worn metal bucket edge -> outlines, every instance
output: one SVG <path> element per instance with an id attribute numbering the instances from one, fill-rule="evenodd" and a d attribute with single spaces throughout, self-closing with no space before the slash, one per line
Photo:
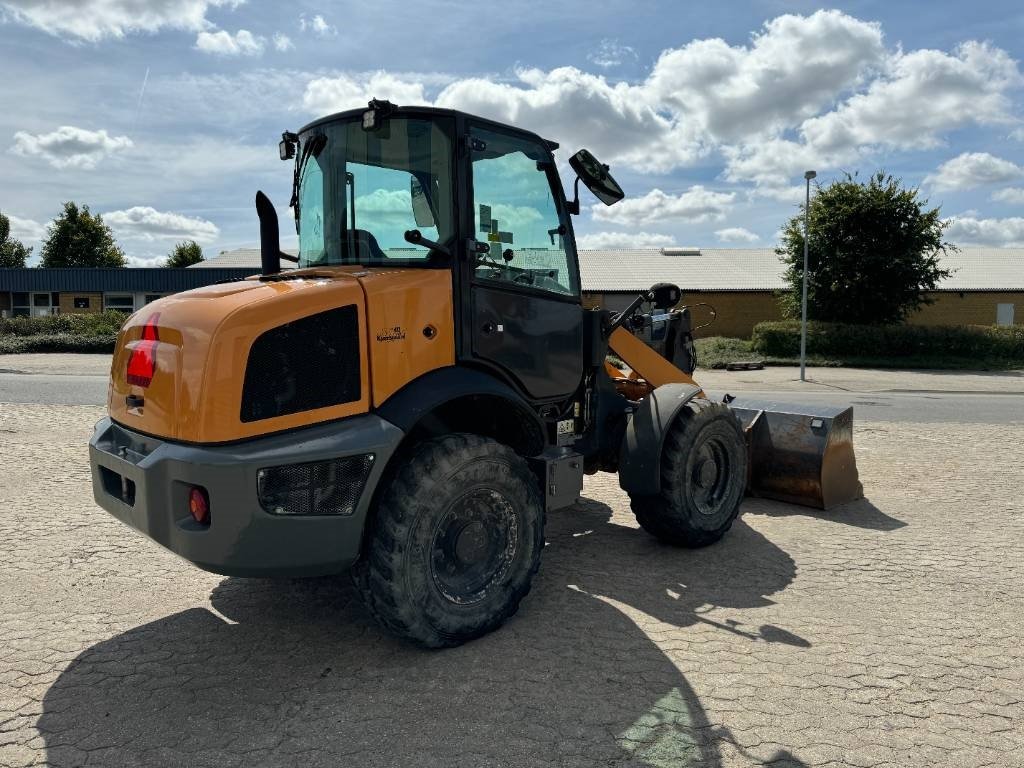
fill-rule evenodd
<path id="1" fill-rule="evenodd" d="M 853 406 L 844 407 L 794 404 L 737 397 L 729 401 L 730 408 L 740 417 L 747 436 L 750 460 L 749 464 L 748 493 L 754 495 L 827 510 L 858 499 L 863 495 L 853 447 Z"/>

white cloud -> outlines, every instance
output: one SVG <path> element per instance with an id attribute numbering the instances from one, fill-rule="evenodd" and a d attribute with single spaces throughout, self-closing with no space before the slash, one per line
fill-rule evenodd
<path id="1" fill-rule="evenodd" d="M 646 224 L 667 223 L 673 221 L 683 221 L 694 223 L 723 220 L 731 208 L 736 194 L 715 192 L 700 185 L 696 185 L 678 195 L 670 195 L 657 188 L 640 197 L 626 199 L 612 206 L 594 205 L 592 209 L 594 219 L 633 226 Z"/>
<path id="2" fill-rule="evenodd" d="M 602 68 L 609 68 L 618 66 L 628 61 L 636 61 L 638 57 L 634 48 L 620 43 L 615 39 L 606 38 L 601 40 L 596 49 L 587 55 L 588 61 Z"/>
<path id="3" fill-rule="evenodd" d="M 770 183 L 766 185 L 756 187 L 748 191 L 750 199 L 764 198 L 779 202 L 790 204 L 799 204 L 805 201 L 807 190 L 804 184 L 797 185 L 775 186 Z"/>
<path id="4" fill-rule="evenodd" d="M 670 236 L 645 232 L 628 233 L 624 232 L 599 232 L 577 236 L 577 246 L 581 249 L 604 250 L 668 247 L 674 244 L 674 238 Z"/>
<path id="5" fill-rule="evenodd" d="M 31 219 L 23 219 L 10 214 L 4 213 L 9 220 L 10 228 L 10 236 L 20 241 L 29 243 L 38 242 L 45 236 L 46 230 L 44 225 Z"/>
<path id="6" fill-rule="evenodd" d="M 310 19 L 306 18 L 305 14 L 301 14 L 299 20 L 299 25 L 300 31 L 304 32 L 309 31 L 321 37 L 332 36 L 337 35 L 337 28 L 327 22 L 323 16 L 319 14 L 315 15 Z"/>
<path id="7" fill-rule="evenodd" d="M 727 180 L 737 182 L 754 182 L 758 185 L 757 194 L 770 197 L 785 196 L 788 190 L 798 189 L 790 183 L 795 179 L 801 178 L 806 170 L 820 170 L 824 168 L 838 166 L 856 159 L 860 155 L 857 147 L 840 153 L 823 153 L 808 145 L 782 138 L 773 138 L 741 145 L 723 147 L 726 164 L 724 176 Z M 804 197 L 802 187 L 797 197 Z"/>
<path id="8" fill-rule="evenodd" d="M 760 239 L 758 235 L 742 227 L 731 227 L 717 230 L 716 229 L 715 234 L 720 241 L 728 243 L 751 243 L 758 242 Z"/>
<path id="9" fill-rule="evenodd" d="M 967 42 L 952 51 L 887 49 L 880 26 L 836 11 L 819 11 L 808 16 L 784 15 L 767 22 L 746 45 L 732 46 L 719 39 L 695 40 L 662 54 L 646 78 L 638 82 L 616 81 L 572 67 L 517 70 L 510 82 L 481 77 L 453 80 L 434 93 L 422 77 L 393 75 L 386 85 L 410 102 L 450 107 L 522 126 L 573 149 L 586 145 L 607 163 L 623 163 L 640 172 L 668 172 L 719 152 L 726 160 L 725 179 L 764 187 L 763 196 L 782 199 L 806 170 L 840 169 L 869 159 L 880 150 L 933 147 L 942 142 L 944 132 L 969 125 L 1016 124 L 1009 92 L 1024 84 L 1016 63 L 1006 52 L 985 43 Z M 316 112 L 361 105 L 372 95 L 367 79 L 384 80 L 383 72 L 365 76 L 349 74 L 312 79 L 303 96 L 304 107 Z"/>
<path id="10" fill-rule="evenodd" d="M 681 119 L 696 121 L 717 140 L 730 141 L 787 127 L 833 104 L 839 94 L 859 83 L 870 73 L 884 65 L 885 53 L 880 26 L 834 11 L 819 11 L 809 16 L 784 15 L 767 22 L 749 46 L 730 46 L 721 39 L 696 40 L 678 49 L 664 52 L 656 64 L 646 85 L 654 102 L 678 113 Z"/>
<path id="11" fill-rule="evenodd" d="M 214 241 L 220 233 L 216 225 L 205 219 L 190 217 L 175 213 L 158 211 L 149 206 L 136 206 L 125 210 L 116 210 L 103 214 L 104 221 L 113 229 L 119 238 L 141 240 L 146 241 L 192 239 L 201 243 Z"/>
<path id="12" fill-rule="evenodd" d="M 796 127 L 801 141 L 787 140 L 777 136 L 727 148 L 727 178 L 735 181 L 750 180 L 762 184 L 781 185 L 806 168 L 835 168 L 863 160 L 879 147 L 922 149 L 940 145 L 943 133 L 971 124 L 987 125 L 1011 121 L 1012 107 L 1008 92 L 1024 84 L 1016 64 L 1005 51 L 975 41 L 960 45 L 952 55 L 940 51 L 922 50 L 891 55 L 882 75 L 871 81 L 865 91 L 853 95 L 834 110 L 806 120 Z"/>
<path id="13" fill-rule="evenodd" d="M 967 215 L 953 218 L 949 227 L 946 231 L 946 236 L 955 244 L 970 246 L 980 246 L 1019 247 L 1024 246 L 1024 218 L 1018 217 L 1000 218 L 978 218 L 974 216 Z"/>
<path id="14" fill-rule="evenodd" d="M 196 39 L 195 48 L 201 52 L 224 56 L 262 56 L 267 40 L 261 36 L 255 36 L 247 30 L 241 28 L 234 35 L 224 30 L 199 32 Z"/>
<path id="15" fill-rule="evenodd" d="M 969 124 L 991 124 L 1010 121 L 1011 103 L 1005 92 L 1023 83 L 1015 61 L 1004 51 L 984 43 L 968 42 L 958 47 L 952 55 L 937 50 L 921 50 L 894 55 L 884 76 L 872 82 L 866 91 L 852 96 L 836 110 L 805 122 L 800 130 L 808 144 L 826 151 L 835 151 L 855 146 L 880 144 L 904 148 L 924 148 L 937 146 L 939 133 Z"/>
<path id="16" fill-rule="evenodd" d="M 1 0 L 0 5 L 18 22 L 41 30 L 55 36 L 68 37 L 93 42 L 106 38 L 121 38 L 132 32 L 155 32 L 164 28 L 198 31 L 207 27 L 206 14 L 210 7 L 238 5 L 242 0 L 155 0 L 151 2 L 136 0 Z"/>
<path id="17" fill-rule="evenodd" d="M 379 71 L 360 81 L 350 76 L 324 77 L 316 78 L 308 82 L 303 97 L 303 105 L 308 111 L 320 115 L 342 110 L 365 107 L 372 98 L 386 99 L 400 105 L 415 105 L 428 103 L 422 83 L 408 81 L 389 73 Z"/>
<path id="18" fill-rule="evenodd" d="M 285 52 L 294 48 L 294 44 L 289 36 L 279 32 L 278 32 L 273 35 L 273 43 L 276 50 L 280 52 Z"/>
<path id="19" fill-rule="evenodd" d="M 991 198 L 993 201 L 1006 203 L 1012 205 L 1024 205 L 1024 188 L 1007 187 L 992 193 Z"/>
<path id="20" fill-rule="evenodd" d="M 602 76 L 590 75 L 570 66 L 546 72 L 535 69 L 517 71 L 517 85 L 476 78 L 455 81 L 443 88 L 433 101 L 426 94 L 426 78 L 377 72 L 367 76 L 347 75 L 315 78 L 308 83 L 303 96 L 303 106 L 314 114 L 362 106 L 372 97 L 385 98 L 400 104 L 429 104 L 462 110 L 533 130 L 543 136 L 576 146 L 586 145 L 606 161 L 623 161 L 639 168 L 668 170 L 682 162 L 696 158 L 702 152 L 683 127 L 673 127 L 669 120 L 645 104 L 644 97 L 632 86 L 621 84 L 611 85 Z"/>
<path id="21" fill-rule="evenodd" d="M 1010 132 L 1009 137 L 1014 140 L 1024 142 L 1024 127 L 1019 127 Z"/>
<path id="22" fill-rule="evenodd" d="M 27 157 L 41 157 L 56 168 L 76 168 L 88 170 L 94 168 L 100 160 L 116 152 L 132 147 L 134 143 L 126 136 L 110 136 L 106 130 L 92 131 L 72 126 L 62 126 L 49 134 L 31 134 L 22 130 L 14 134 L 15 144 L 10 148 L 13 153 Z"/>
<path id="23" fill-rule="evenodd" d="M 643 170 L 666 170 L 693 161 L 705 151 L 687 126 L 675 123 L 648 103 L 647 93 L 641 88 L 624 83 L 610 84 L 604 77 L 586 73 L 572 67 L 564 67 L 547 72 L 535 69 L 518 71 L 519 86 L 476 79 L 458 81 L 446 87 L 435 100 L 438 106 L 455 108 L 517 125 L 573 147 L 587 146 L 606 162 L 622 162 Z"/>
<path id="24" fill-rule="evenodd" d="M 163 267 L 167 257 L 163 256 L 143 257 L 126 254 L 126 258 L 127 266 L 135 268 L 150 268 Z"/>
<path id="25" fill-rule="evenodd" d="M 1024 173 L 1024 169 L 1012 162 L 994 156 L 985 152 L 975 152 L 973 153 L 964 153 L 941 164 L 935 173 L 926 177 L 924 181 L 931 184 L 938 190 L 970 189 L 981 185 L 1007 182 L 1020 178 Z"/>

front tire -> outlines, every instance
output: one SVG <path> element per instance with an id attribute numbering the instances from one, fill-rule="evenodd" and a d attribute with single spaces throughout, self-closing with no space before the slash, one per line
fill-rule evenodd
<path id="1" fill-rule="evenodd" d="M 369 527 L 363 559 L 354 567 L 353 578 L 368 608 L 378 622 L 392 633 L 427 647 L 451 647 L 493 631 L 516 611 L 538 568 L 543 544 L 544 508 L 537 480 L 524 460 L 510 448 L 490 439 L 468 434 L 452 434 L 420 443 L 394 476 L 390 486 L 384 489 Z"/>
<path id="2" fill-rule="evenodd" d="M 719 540 L 729 529 L 738 515 L 746 487 L 748 458 L 742 427 L 738 418 L 726 405 L 703 399 L 693 399 L 683 407 L 665 438 L 660 464 L 661 492 L 651 496 L 631 496 L 631 507 L 641 527 L 660 540 L 673 545 L 693 548 L 706 546 Z"/>

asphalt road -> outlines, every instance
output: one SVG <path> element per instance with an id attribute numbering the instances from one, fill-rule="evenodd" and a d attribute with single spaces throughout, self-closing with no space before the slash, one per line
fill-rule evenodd
<path id="1" fill-rule="evenodd" d="M 988 424 L 1024 423 L 1024 393 L 993 393 L 925 391 L 899 391 L 862 393 L 845 391 L 827 392 L 804 392 L 766 390 L 739 392 L 744 397 L 774 400 L 783 403 L 842 406 L 853 405 L 857 421 Z M 107 376 L 101 375 L 24 373 L 0 370 L 0 402 L 84 405 L 104 405 L 107 393 Z M 724 392 L 712 390 L 708 393 L 718 400 Z"/>
<path id="2" fill-rule="evenodd" d="M 853 405 L 855 421 L 884 422 L 986 424 L 1024 423 L 1024 393 L 934 392 L 875 392 L 865 393 L 842 391 L 801 393 L 789 391 L 745 391 L 737 393 L 737 397 L 775 401 L 780 403 L 840 406 Z M 720 399 L 724 392 L 711 390 L 708 394 L 714 399 Z"/>
<path id="3" fill-rule="evenodd" d="M 102 405 L 106 403 L 108 377 L 104 375 L 91 375 L 71 374 L 61 375 L 28 373 L 4 371 L 0 373 L 0 403 L 28 403 L 84 405 Z"/>

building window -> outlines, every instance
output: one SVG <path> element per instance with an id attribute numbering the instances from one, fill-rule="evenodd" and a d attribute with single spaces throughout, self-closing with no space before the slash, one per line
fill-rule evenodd
<path id="1" fill-rule="evenodd" d="M 29 295 L 27 292 L 16 292 L 12 294 L 12 316 L 29 316 L 31 313 L 31 309 Z"/>
<path id="2" fill-rule="evenodd" d="M 144 304 L 148 305 L 150 303 L 159 299 L 163 297 L 163 294 L 145 294 L 144 299 Z"/>
<path id="3" fill-rule="evenodd" d="M 32 308 L 30 313 L 34 316 L 44 316 L 55 313 L 51 300 L 52 298 L 50 293 L 31 293 L 31 302 Z"/>
<path id="4" fill-rule="evenodd" d="M 116 310 L 130 313 L 134 311 L 134 297 L 130 294 L 104 294 L 104 310 Z"/>
<path id="5" fill-rule="evenodd" d="M 996 325 L 1003 326 L 1012 326 L 1014 323 L 1015 305 L 1012 303 L 998 303 L 996 309 Z"/>

